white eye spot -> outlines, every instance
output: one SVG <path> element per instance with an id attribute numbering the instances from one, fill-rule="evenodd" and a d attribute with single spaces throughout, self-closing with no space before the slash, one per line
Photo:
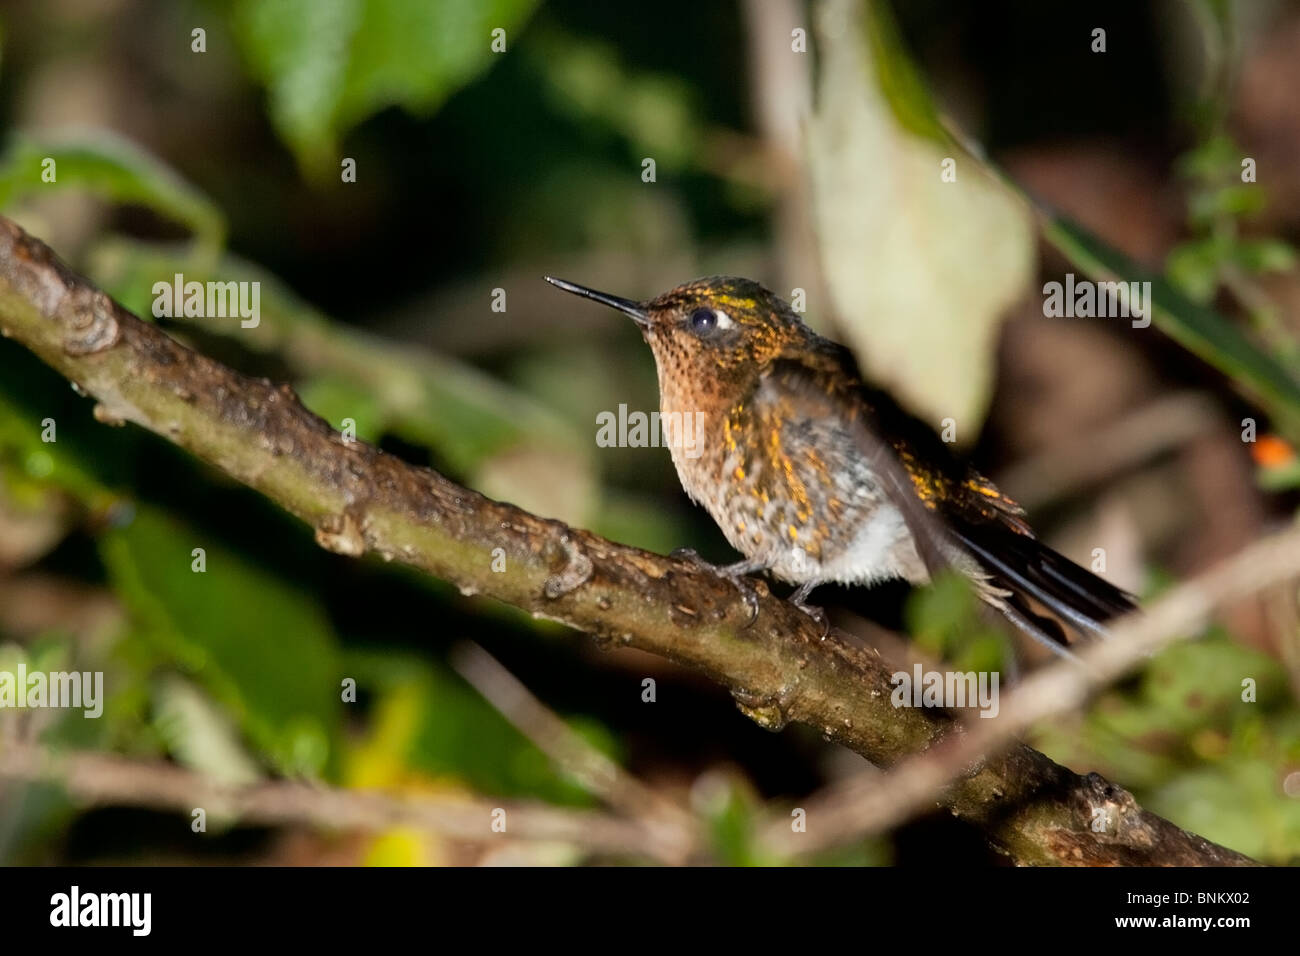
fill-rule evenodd
<path id="1" fill-rule="evenodd" d="M 714 310 L 717 329 L 731 329 L 734 325 L 734 321 L 724 312 L 720 310 Z"/>

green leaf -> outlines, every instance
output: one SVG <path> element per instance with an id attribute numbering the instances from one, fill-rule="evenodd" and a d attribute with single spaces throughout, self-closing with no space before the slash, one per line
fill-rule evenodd
<path id="1" fill-rule="evenodd" d="M 1209 302 L 1216 293 L 1219 283 L 1219 269 L 1222 261 L 1223 245 L 1215 236 L 1205 239 L 1181 243 L 1171 250 L 1166 261 L 1166 272 L 1171 282 L 1190 299 L 1203 304 Z"/>
<path id="2" fill-rule="evenodd" d="M 975 599 L 968 584 L 956 573 L 946 573 L 938 576 L 930 586 L 918 589 L 911 595 L 906 605 L 905 618 L 909 634 L 929 650 L 941 654 L 949 638 L 960 633 L 968 626 L 976 609 Z"/>
<path id="3" fill-rule="evenodd" d="M 1284 794 L 1281 784 L 1283 774 L 1272 761 L 1247 757 L 1234 757 L 1221 765 L 1193 770 L 1176 777 L 1168 784 L 1149 795 L 1144 802 L 1151 810 L 1210 840 L 1235 849 L 1256 859 L 1280 864 L 1293 863 L 1300 850 L 1300 801 Z"/>
<path id="4" fill-rule="evenodd" d="M 939 575 L 930 586 L 913 591 L 905 607 L 905 623 L 916 644 L 935 657 L 950 661 L 956 670 L 997 671 L 1002 669 L 1008 649 L 1005 637 L 991 627 L 981 615 L 979 603 L 968 581 L 958 573 L 949 571 Z"/>
<path id="5" fill-rule="evenodd" d="M 1189 217 L 1192 223 L 1203 228 L 1209 228 L 1221 217 L 1246 217 L 1259 212 L 1264 208 L 1266 201 L 1265 193 L 1257 185 L 1240 183 L 1216 189 L 1196 190 L 1190 197 Z"/>
<path id="6" fill-rule="evenodd" d="M 716 771 L 708 774 L 696 783 L 692 796 L 692 806 L 703 819 L 714 855 L 726 866 L 766 866 L 777 865 L 778 861 L 770 857 L 754 840 L 759 807 L 757 796 L 749 782 L 738 773 L 725 771 Z"/>
<path id="7" fill-rule="evenodd" d="M 339 723 L 341 674 L 336 643 L 328 621 L 310 598 L 276 576 L 271 569 L 257 567 L 216 541 L 143 504 L 131 523 L 104 534 L 99 547 L 116 592 L 136 619 L 147 640 L 224 704 L 247 736 L 282 773 L 319 774 L 334 754 Z M 204 548 L 206 571 L 192 571 L 192 549 Z"/>
<path id="8" fill-rule="evenodd" d="M 387 429 L 388 416 L 381 404 L 372 392 L 343 377 L 326 373 L 308 379 L 298 387 L 299 396 L 305 405 L 336 428 L 342 430 L 349 419 L 355 426 L 354 438 L 376 444 Z"/>
<path id="9" fill-rule="evenodd" d="M 706 131 L 690 85 L 675 77 L 634 71 L 621 62 L 617 47 L 587 38 L 578 39 L 551 29 L 538 36 L 530 36 L 529 54 L 556 108 L 587 123 L 606 126 L 625 138 L 638 156 L 654 156 L 661 169 L 678 169 L 698 160 Z"/>
<path id="10" fill-rule="evenodd" d="M 429 775 L 452 777 L 482 792 L 506 796 L 531 796 L 557 803 L 584 805 L 592 802 L 584 789 L 557 771 L 551 761 L 472 688 L 440 663 L 394 651 L 350 651 L 346 667 L 363 692 L 377 695 L 379 714 L 374 723 L 376 738 L 365 743 L 355 757 L 375 763 L 378 753 L 404 767 Z M 578 726 L 587 738 L 606 752 L 613 751 L 613 737 L 595 721 L 585 720 Z"/>
<path id="11" fill-rule="evenodd" d="M 876 80 L 896 119 L 910 134 L 940 143 L 947 143 L 948 135 L 940 122 L 937 111 L 925 80 L 909 56 L 889 7 L 883 0 L 868 0 L 865 4 L 864 35 L 869 46 L 876 73 Z"/>
<path id="12" fill-rule="evenodd" d="M 265 776 L 243 748 L 227 715 L 192 683 L 174 674 L 168 674 L 155 686 L 153 696 L 154 724 L 160 736 L 166 743 L 169 751 L 185 766 L 198 771 L 210 778 L 234 785 L 250 784 Z"/>
<path id="13" fill-rule="evenodd" d="M 1266 238 L 1238 240 L 1233 255 L 1239 266 L 1251 273 L 1284 272 L 1293 269 L 1297 263 L 1297 252 L 1295 248 L 1284 241 Z"/>
<path id="14" fill-rule="evenodd" d="M 1294 460 L 1285 464 L 1260 468 L 1256 474 L 1257 483 L 1261 489 L 1271 492 L 1282 492 L 1300 488 L 1300 461 Z"/>
<path id="15" fill-rule="evenodd" d="M 1240 170 L 1241 150 L 1230 137 L 1219 134 L 1207 138 L 1179 157 L 1176 163 L 1177 172 L 1185 178 L 1209 182 L 1222 181 L 1236 177 Z"/>
<path id="16" fill-rule="evenodd" d="M 271 120 L 310 174 L 321 177 L 338 163 L 338 138 L 351 127 L 383 108 L 397 106 L 428 116 L 457 89 L 471 81 L 492 63 L 492 30 L 505 29 L 508 50 L 535 0 L 238 0 L 234 17 L 235 33 L 254 74 L 269 90 Z"/>
<path id="17" fill-rule="evenodd" d="M 90 404 L 72 391 L 64 380 L 15 343 L 0 342 L 0 427 L 0 474 L 14 503 L 38 507 L 53 489 L 67 494 L 93 512 L 108 512 L 118 500 L 110 488 L 130 474 L 137 437 L 133 432 L 108 430 L 93 420 Z M 46 442 L 47 425 L 54 440 Z"/>
<path id="18" fill-rule="evenodd" d="M 8 209 L 25 197 L 68 188 L 82 188 L 113 202 L 139 204 L 188 228 L 194 235 L 199 252 L 210 255 L 220 249 L 225 239 L 225 222 L 222 213 L 210 200 L 160 161 L 138 147 L 106 131 L 55 134 L 29 133 L 13 140 L 0 163 L 0 209 Z M 54 182 L 45 182 L 43 174 L 48 167 L 47 160 L 53 160 Z"/>

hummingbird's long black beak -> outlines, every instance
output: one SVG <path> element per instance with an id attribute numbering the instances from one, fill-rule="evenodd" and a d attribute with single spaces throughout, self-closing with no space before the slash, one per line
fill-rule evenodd
<path id="1" fill-rule="evenodd" d="M 649 313 L 642 304 L 631 300 L 594 290 L 580 285 L 550 276 L 544 276 L 545 280 L 560 289 L 592 300 L 613 308 L 629 316 L 640 326 L 647 326 L 650 321 Z"/>

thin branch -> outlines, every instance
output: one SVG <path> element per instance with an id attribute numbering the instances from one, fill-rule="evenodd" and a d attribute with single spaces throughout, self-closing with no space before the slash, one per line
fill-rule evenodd
<path id="1" fill-rule="evenodd" d="M 807 35 L 806 7 L 798 0 L 746 0 L 741 6 L 746 39 L 751 110 L 765 150 L 765 167 L 770 171 L 775 198 L 773 213 L 773 238 L 783 285 L 801 284 L 812 302 L 829 302 L 813 223 L 810 185 L 803 153 L 804 126 L 812 112 L 813 82 L 809 56 L 791 56 L 794 29 L 802 27 Z"/>
<path id="2" fill-rule="evenodd" d="M 935 745 L 954 725 L 950 717 L 920 708 L 893 708 L 890 670 L 878 656 L 821 627 L 788 603 L 762 593 L 755 623 L 732 583 L 690 563 L 638 550 L 492 500 L 360 442 L 347 441 L 302 406 L 290 388 L 247 377 L 180 345 L 156 327 L 136 319 L 59 262 L 46 246 L 0 218 L 0 332 L 20 342 L 98 401 L 94 415 L 105 423 L 132 422 L 158 434 L 271 499 L 314 528 L 318 544 L 347 556 L 375 552 L 453 582 L 465 593 L 480 593 L 590 633 L 599 640 L 638 648 L 675 660 L 727 686 L 747 713 L 774 729 L 791 720 L 806 723 L 882 767 Z M 1249 860 L 1185 832 L 1155 815 L 1135 808 L 1121 838 L 1102 838 L 1092 832 L 1090 806 L 1098 778 L 1081 778 L 1026 746 L 1017 744 L 947 790 L 944 801 L 953 814 L 983 829 L 991 843 L 1020 863 L 1226 864 Z"/>
<path id="3" fill-rule="evenodd" d="M 696 821 L 686 810 L 625 771 L 614 761 L 586 741 L 532 694 L 523 683 L 477 644 L 467 642 L 452 649 L 450 660 L 454 668 L 517 729 L 590 793 L 615 810 L 635 819 L 661 821 L 665 831 L 664 838 L 678 844 L 674 851 L 684 860 L 698 840 Z"/>
<path id="4" fill-rule="evenodd" d="M 1192 391 L 1182 391 L 1159 398 L 1112 422 L 1081 434 L 1071 433 L 1070 441 L 1054 442 L 1049 449 L 1017 462 L 997 476 L 998 485 L 1009 491 L 1021 505 L 1032 511 L 1069 496 L 1087 486 L 1144 463 L 1208 433 L 1221 422 L 1221 416 L 1208 396 Z"/>
<path id="5" fill-rule="evenodd" d="M 672 864 L 681 860 L 658 829 L 600 812 L 563 809 L 535 803 L 492 803 L 460 797 L 400 796 L 279 781 L 235 787 L 172 765 L 86 751 L 56 754 L 40 746 L 11 742 L 0 748 L 0 779 L 57 783 L 76 799 L 91 804 L 124 804 L 191 814 L 201 808 L 209 818 L 267 825 L 308 824 L 328 829 L 351 829 L 376 832 L 405 826 L 477 844 L 516 839 L 569 843 L 594 851 L 641 856 Z"/>

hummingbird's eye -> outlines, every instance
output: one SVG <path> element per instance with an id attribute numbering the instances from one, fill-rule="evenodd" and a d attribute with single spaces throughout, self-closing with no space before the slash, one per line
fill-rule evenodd
<path id="1" fill-rule="evenodd" d="M 716 325 L 716 316 L 714 310 L 707 308 L 699 308 L 694 311 L 690 318 L 691 328 L 697 332 L 706 332 L 712 330 Z"/>
<path id="2" fill-rule="evenodd" d="M 693 311 L 689 318 L 690 327 L 696 334 L 707 334 L 717 329 L 730 329 L 734 323 L 726 313 L 707 307 L 702 307 Z"/>

